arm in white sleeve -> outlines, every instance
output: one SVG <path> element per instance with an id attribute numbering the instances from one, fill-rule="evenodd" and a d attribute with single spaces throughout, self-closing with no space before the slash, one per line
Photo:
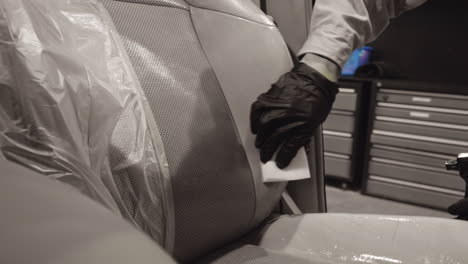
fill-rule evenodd
<path id="1" fill-rule="evenodd" d="M 303 57 L 303 62 L 314 68 L 321 67 L 318 65 L 311 65 L 317 56 L 326 58 L 335 63 L 337 67 L 342 67 L 353 51 L 378 37 L 388 25 L 390 20 L 405 11 L 418 6 L 427 0 L 317 0 L 312 13 L 309 36 L 298 55 L 310 54 Z"/>

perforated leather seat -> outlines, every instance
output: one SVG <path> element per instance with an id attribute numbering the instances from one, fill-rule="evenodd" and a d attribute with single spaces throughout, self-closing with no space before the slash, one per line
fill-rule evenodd
<path id="1" fill-rule="evenodd" d="M 245 235 L 267 217 L 279 200 L 286 183 L 264 185 L 261 181 L 258 156 L 249 127 L 249 104 L 280 75 L 291 67 L 289 54 L 279 32 L 269 19 L 250 1 L 123 1 L 103 0 L 102 2 L 109 12 L 119 32 L 148 99 L 160 131 L 168 159 L 173 191 L 175 213 L 174 256 L 178 261 L 190 261 Z"/>
<path id="2" fill-rule="evenodd" d="M 165 243 L 153 237 L 179 262 L 250 263 L 350 263 L 354 262 L 375 263 L 463 263 L 468 259 L 465 252 L 466 224 L 452 220 L 379 216 L 327 214 L 308 214 L 297 216 L 287 216 L 265 223 L 285 188 L 286 183 L 262 184 L 260 174 L 260 164 L 249 127 L 249 109 L 251 102 L 283 73 L 292 67 L 285 44 L 273 23 L 249 0 L 100 0 L 109 12 L 123 41 L 147 98 L 159 129 L 167 156 L 173 194 L 165 199 L 174 199 L 174 229 L 165 229 Z M 156 257 L 160 264 L 168 259 Z"/>

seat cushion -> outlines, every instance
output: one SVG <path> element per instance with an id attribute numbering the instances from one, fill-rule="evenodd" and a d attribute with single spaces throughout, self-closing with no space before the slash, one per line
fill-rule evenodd
<path id="1" fill-rule="evenodd" d="M 316 262 L 305 258 L 300 256 L 296 256 L 273 250 L 263 248 L 258 246 L 250 245 L 245 245 L 233 249 L 223 254 L 218 253 L 203 260 L 197 263 L 225 264 L 235 264 L 239 263 L 258 264 L 288 264 L 292 263 L 297 264 L 324 263 L 322 262 Z"/>
<path id="2" fill-rule="evenodd" d="M 424 217 L 411 217 L 376 215 L 328 214 L 307 214 L 299 216 L 285 216 L 264 227 L 256 238 L 256 245 L 266 249 L 297 256 L 306 256 L 310 259 L 326 259 L 333 263 L 353 263 L 357 262 L 370 263 L 467 263 L 468 257 L 466 251 L 468 232 L 468 223 L 458 220 Z"/>
<path id="3" fill-rule="evenodd" d="M 283 216 L 266 224 L 261 228 L 236 243 L 224 248 L 200 261 L 199 263 L 380 263 L 467 263 L 468 259 L 466 252 L 466 240 L 468 233 L 468 223 L 458 220 L 424 217 L 411 217 L 376 215 L 327 214 L 306 214 L 297 216 Z"/>

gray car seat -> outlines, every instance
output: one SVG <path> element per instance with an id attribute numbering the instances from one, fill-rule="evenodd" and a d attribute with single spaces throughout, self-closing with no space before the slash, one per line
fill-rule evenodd
<path id="1" fill-rule="evenodd" d="M 174 257 L 180 261 L 193 260 L 246 234 L 266 218 L 278 202 L 287 183 L 265 184 L 261 182 L 258 154 L 254 146 L 248 118 L 250 105 L 261 92 L 291 67 L 291 61 L 286 47 L 275 25 L 250 1 L 123 1 L 103 0 L 102 2 L 109 12 L 119 32 L 151 106 L 165 146 L 171 176 L 175 211 L 175 226 Z"/>
<path id="2" fill-rule="evenodd" d="M 253 146 L 253 139 L 248 126 L 249 106 L 256 96 L 292 66 L 285 44 L 273 23 L 249 0 L 166 0 L 124 1 L 102 0 L 109 12 L 123 40 L 159 126 L 168 157 L 174 195 L 175 225 L 174 257 L 181 262 L 191 262 L 248 234 L 269 216 L 284 189 L 286 184 L 263 184 L 260 180 L 258 155 Z M 374 216 L 320 215 L 304 215 L 293 217 L 284 217 L 260 228 L 258 235 L 246 240 L 251 244 L 234 246 L 205 260 L 221 263 L 287 263 L 360 262 L 378 263 L 393 262 L 424 263 L 425 259 L 450 259 L 456 262 L 468 259 L 461 250 L 462 244 L 456 229 L 468 228 L 466 224 L 448 220 L 414 219 Z M 450 240 L 453 247 L 437 250 L 443 231 L 445 239 Z M 417 232 L 423 225 L 426 229 L 424 234 Z M 447 225 L 445 231 L 439 230 L 439 225 Z M 371 240 L 379 240 L 383 242 L 375 245 Z"/>
<path id="3" fill-rule="evenodd" d="M 249 107 L 254 98 L 292 66 L 285 44 L 275 26 L 250 0 L 100 0 L 109 12 L 121 37 L 146 96 L 160 131 L 167 157 L 172 190 L 172 195 L 163 199 L 173 199 L 174 229 L 167 228 L 164 241 L 156 239 L 179 262 L 250 263 L 465 263 L 468 258 L 465 252 L 467 224 L 458 221 L 417 217 L 405 217 L 335 214 L 309 214 L 269 218 L 287 183 L 263 184 L 260 175 L 260 165 L 248 124 Z M 106 219 L 100 208 L 90 214 Z M 107 236 L 127 227 L 122 226 L 102 235 Z M 138 263 L 140 252 L 128 251 L 132 255 Z M 169 260 L 155 256 L 155 262 L 162 263 Z M 142 248 L 142 254 L 152 247 Z M 77 222 L 84 221 L 77 216 Z M 130 171 L 128 177 L 135 175 Z"/>

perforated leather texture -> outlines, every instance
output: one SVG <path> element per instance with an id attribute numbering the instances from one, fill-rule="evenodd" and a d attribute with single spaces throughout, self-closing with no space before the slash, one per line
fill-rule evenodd
<path id="1" fill-rule="evenodd" d="M 255 208 L 255 192 L 252 176 L 246 156 L 239 139 L 223 93 L 197 39 L 192 23 L 189 12 L 175 8 L 102 0 L 112 17 L 127 49 L 133 65 L 151 106 L 164 143 L 172 179 L 175 211 L 175 235 L 174 256 L 180 261 L 188 261 L 236 239 L 250 230 Z"/>
<path id="2" fill-rule="evenodd" d="M 162 6 L 178 8 L 184 9 L 188 10 L 189 7 L 187 3 L 183 0 L 114 0 L 117 1 L 144 4 L 149 5 Z"/>
<path id="3" fill-rule="evenodd" d="M 123 216 L 132 221 L 146 233 L 161 245 L 164 245 L 165 237 L 164 229 L 166 221 L 166 216 L 163 209 L 164 207 L 162 185 L 160 175 L 163 175 L 155 163 L 146 161 L 156 157 L 150 135 L 138 130 L 138 122 L 132 113 L 123 113 L 115 128 L 112 138 L 112 142 L 109 152 L 109 158 L 110 166 L 119 197 L 114 197 L 115 200 L 119 201 L 118 206 Z M 138 137 L 131 137 L 128 135 L 138 135 Z M 151 191 L 140 191 L 147 188 Z"/>
<path id="4" fill-rule="evenodd" d="M 267 217 L 283 192 L 286 182 L 263 184 L 261 170 L 261 163 L 259 159 L 259 153 L 254 144 L 255 136 L 251 133 L 249 116 L 251 103 L 255 101 L 258 95 L 269 89 L 272 83 L 276 82 L 280 76 L 292 68 L 291 58 L 283 40 L 277 28 L 256 23 L 224 13 L 195 7 L 191 7 L 191 14 L 198 38 L 211 64 L 227 100 L 250 164 L 256 190 L 256 208 L 254 224 L 258 223 Z M 224 1 L 232 4 L 237 1 Z"/>

